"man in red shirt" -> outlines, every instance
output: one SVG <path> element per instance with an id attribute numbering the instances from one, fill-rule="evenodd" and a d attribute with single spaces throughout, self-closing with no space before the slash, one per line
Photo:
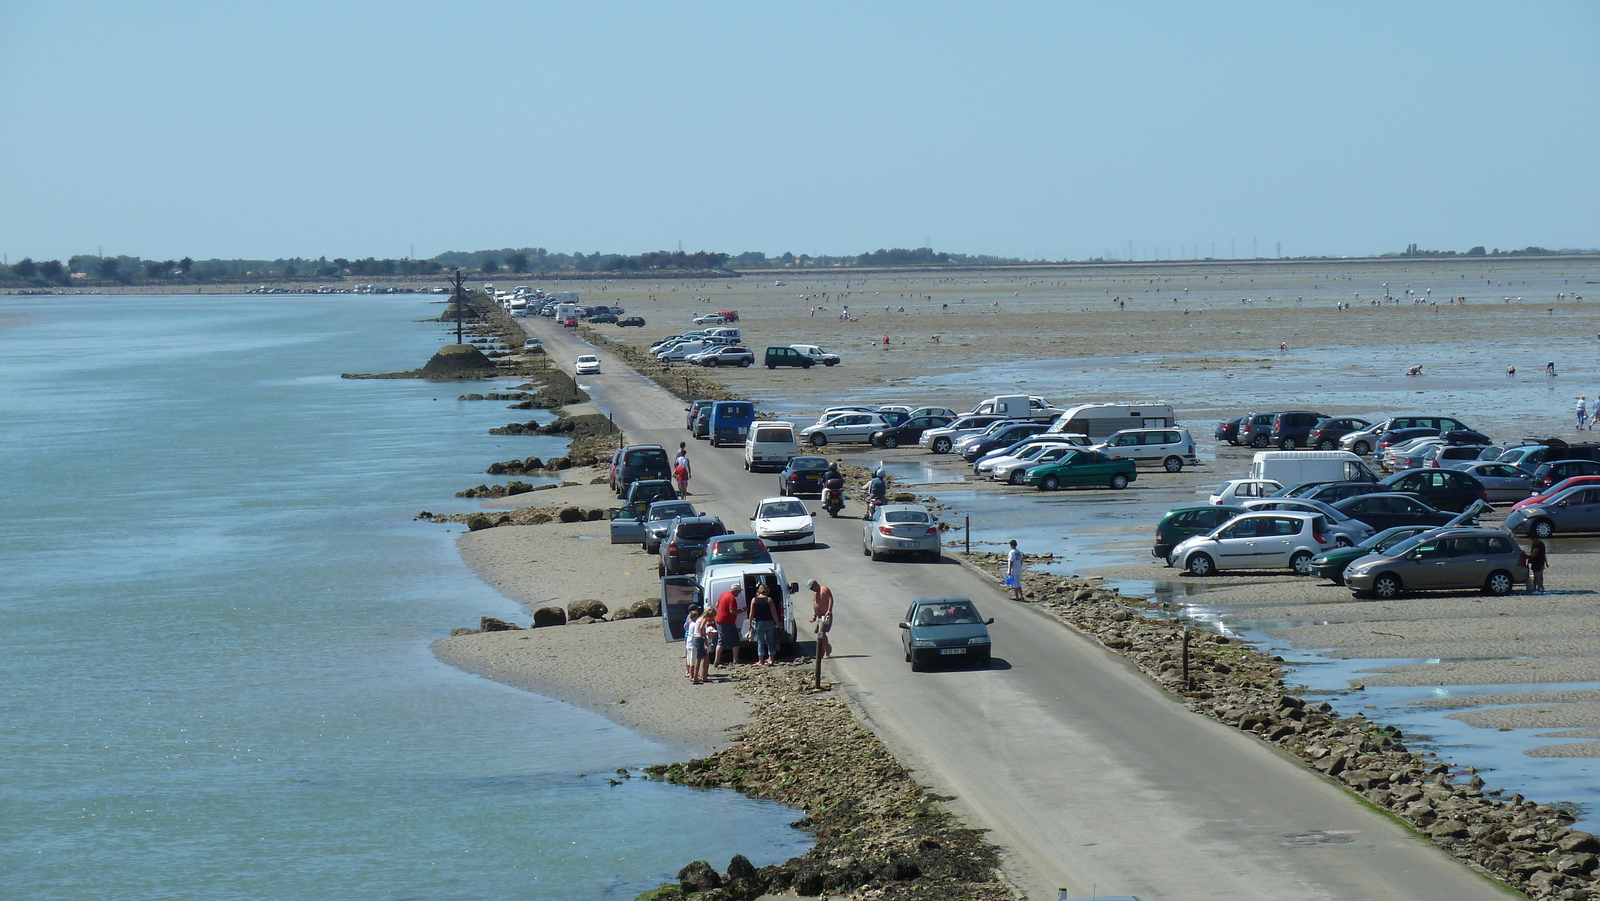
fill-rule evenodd
<path id="1" fill-rule="evenodd" d="M 740 663 L 740 638 L 737 625 L 739 606 L 739 596 L 742 591 L 742 585 L 735 584 L 731 589 L 725 592 L 718 598 L 715 617 L 718 635 L 716 662 L 719 666 L 724 665 L 724 650 L 731 647 L 734 665 Z"/>

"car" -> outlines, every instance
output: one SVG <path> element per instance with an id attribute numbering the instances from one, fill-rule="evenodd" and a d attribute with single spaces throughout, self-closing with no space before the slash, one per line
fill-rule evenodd
<path id="1" fill-rule="evenodd" d="M 1537 503 L 1512 511 L 1504 522 L 1505 529 L 1514 533 L 1531 535 L 1542 539 L 1560 533 L 1600 531 L 1600 485 L 1578 485 L 1552 495 Z"/>
<path id="2" fill-rule="evenodd" d="M 1388 472 L 1394 472 L 1417 468 L 1423 465 L 1426 451 L 1433 448 L 1445 446 L 1443 439 L 1436 436 L 1423 436 L 1392 445 L 1380 451 L 1379 465 Z"/>
<path id="3" fill-rule="evenodd" d="M 525 342 L 523 348 L 523 353 L 532 354 L 544 354 L 545 352 L 541 339 L 534 337 L 530 337 Z"/>
<path id="4" fill-rule="evenodd" d="M 927 448 L 936 454 L 949 453 L 958 441 L 972 434 L 978 434 L 986 430 L 996 422 L 1003 421 L 1004 417 L 988 414 L 961 416 L 945 427 L 927 429 L 918 440 L 918 445 Z"/>
<path id="5" fill-rule="evenodd" d="M 799 434 L 801 441 L 810 443 L 815 447 L 822 447 L 832 443 L 867 443 L 874 432 L 889 428 L 891 424 L 875 413 L 848 412 L 836 414 L 825 421 L 802 429 Z"/>
<path id="6" fill-rule="evenodd" d="M 1152 556 L 1165 560 L 1175 546 L 1182 541 L 1195 535 L 1207 534 L 1236 517 L 1250 511 L 1239 505 L 1208 505 L 1181 507 L 1168 511 L 1157 525 Z"/>
<path id="7" fill-rule="evenodd" d="M 670 480 L 671 469 L 665 449 L 659 445 L 630 445 L 619 449 L 614 455 L 610 483 L 619 498 L 625 496 L 631 483 L 639 479 Z"/>
<path id="8" fill-rule="evenodd" d="M 685 361 L 697 365 L 708 367 L 730 366 L 751 367 L 755 361 L 754 354 L 749 349 L 739 346 L 720 346 L 687 357 Z"/>
<path id="9" fill-rule="evenodd" d="M 1279 411 L 1253 412 L 1246 415 L 1242 420 L 1237 430 L 1237 444 L 1244 445 L 1260 449 L 1270 446 L 1272 425 Z"/>
<path id="10" fill-rule="evenodd" d="M 915 598 L 900 625 L 905 659 L 915 673 L 934 661 L 960 660 L 967 661 L 980 668 L 989 666 L 992 658 L 992 643 L 987 626 L 993 624 L 993 618 L 984 619 L 971 600 L 963 596 Z"/>
<path id="11" fill-rule="evenodd" d="M 763 363 L 770 371 L 780 366 L 808 369 L 815 365 L 813 360 L 791 347 L 783 346 L 770 346 L 765 349 Z"/>
<path id="12" fill-rule="evenodd" d="M 1519 501 L 1529 498 L 1533 492 L 1533 475 L 1516 467 L 1496 461 L 1477 461 L 1455 468 L 1479 481 L 1484 486 L 1488 501 Z"/>
<path id="13" fill-rule="evenodd" d="M 1049 463 L 1032 467 L 1027 470 L 1024 480 L 1026 484 L 1035 486 L 1042 491 L 1052 491 L 1069 486 L 1106 486 L 1118 490 L 1124 489 L 1138 477 L 1133 461 L 1113 459 L 1099 452 L 1084 448 L 1078 448 L 1058 459 Z"/>
<path id="14" fill-rule="evenodd" d="M 916 504 L 886 504 L 877 507 L 863 526 L 863 554 L 876 562 L 891 554 L 925 555 L 936 561 L 940 558 L 942 543 L 936 518 L 924 506 Z"/>
<path id="15" fill-rule="evenodd" d="M 1383 455 L 1384 460 L 1388 459 L 1388 452 L 1392 449 L 1402 450 L 1412 442 L 1422 438 L 1430 438 L 1437 439 L 1437 443 L 1444 443 L 1437 429 L 1420 427 L 1417 428 L 1391 429 L 1379 435 L 1374 452 Z"/>
<path id="16" fill-rule="evenodd" d="M 684 500 L 664 500 L 650 503 L 644 517 L 644 527 L 642 539 L 642 547 L 645 552 L 653 555 L 658 554 L 660 542 L 673 521 L 680 517 L 694 517 L 700 515 L 691 502 Z"/>
<path id="17" fill-rule="evenodd" d="M 1334 546 L 1341 547 L 1355 545 L 1369 538 L 1376 530 L 1368 524 L 1322 502 L 1298 498 L 1279 498 L 1275 497 L 1245 502 L 1243 506 L 1253 512 L 1284 511 L 1322 514 L 1327 520 L 1326 534 Z"/>
<path id="18" fill-rule="evenodd" d="M 663 576 L 682 574 L 695 571 L 697 560 L 704 555 L 706 543 L 712 537 L 724 534 L 728 531 L 718 517 L 707 515 L 677 517 L 671 521 L 658 546 L 658 573 Z"/>
<path id="19" fill-rule="evenodd" d="M 715 403 L 699 407 L 696 413 L 694 423 L 691 431 L 694 438 L 709 440 L 711 432 L 711 419 Z"/>
<path id="20" fill-rule="evenodd" d="M 1319 424 L 1329 418 L 1326 414 L 1307 411 L 1288 411 L 1278 413 L 1270 426 L 1269 435 L 1270 442 L 1283 450 L 1293 450 L 1312 447 L 1310 434 Z"/>
<path id="21" fill-rule="evenodd" d="M 754 534 L 764 541 L 769 548 L 796 547 L 815 547 L 814 512 L 808 510 L 801 501 L 785 496 L 767 498 L 760 501 L 749 519 Z"/>
<path id="22" fill-rule="evenodd" d="M 1454 518 L 1453 513 L 1434 508 L 1411 494 L 1388 492 L 1379 492 L 1348 498 L 1331 505 L 1336 509 L 1379 530 L 1405 525 L 1443 526 Z"/>
<path id="23" fill-rule="evenodd" d="M 1187 538 L 1177 544 L 1167 557 L 1167 564 L 1196 576 L 1207 576 L 1218 572 L 1238 570 L 1292 570 L 1301 576 L 1310 574 L 1311 559 L 1333 546 L 1327 532 L 1327 520 L 1321 514 L 1285 511 L 1245 513 L 1208 533 Z"/>
<path id="24" fill-rule="evenodd" d="M 1373 482 L 1359 481 L 1340 481 L 1320 484 L 1298 496 L 1332 505 L 1343 499 L 1388 490 L 1383 486 Z"/>
<path id="25" fill-rule="evenodd" d="M 830 367 L 840 363 L 840 356 L 825 351 L 816 345 L 808 344 L 792 344 L 790 347 L 814 363 Z"/>
<path id="26" fill-rule="evenodd" d="M 697 416 L 701 408 L 707 407 L 715 401 L 711 399 L 695 399 L 686 409 L 687 415 L 686 424 L 686 428 L 692 432 L 695 426 Z"/>
<path id="27" fill-rule="evenodd" d="M 1088 440 L 1082 436 L 1039 435 L 1024 439 L 1006 448 L 995 450 L 976 460 L 973 466 L 975 475 L 980 477 L 987 476 L 998 481 L 1021 484 L 1028 467 L 1055 461 L 1075 447 L 1088 447 Z"/>
<path id="28" fill-rule="evenodd" d="M 1422 525 L 1414 525 L 1389 528 L 1375 534 L 1357 545 L 1333 548 L 1313 558 L 1311 562 L 1311 574 L 1319 578 L 1327 579 L 1336 585 L 1345 585 L 1344 570 L 1357 559 L 1376 553 L 1381 553 L 1402 542 L 1424 532 L 1432 531 L 1434 527 Z"/>
<path id="29" fill-rule="evenodd" d="M 616 324 L 619 318 L 608 310 L 601 312 L 596 312 L 587 316 L 587 321 L 591 324 Z"/>
<path id="30" fill-rule="evenodd" d="M 1551 486 L 1566 479 L 1578 476 L 1600 475 L 1600 462 L 1584 459 L 1562 459 L 1540 463 L 1533 472 L 1532 489 L 1542 491 L 1549 490 Z"/>
<path id="31" fill-rule="evenodd" d="M 789 460 L 798 455 L 800 448 L 793 424 L 787 421 L 768 421 L 753 421 L 748 428 L 743 454 L 744 468 L 748 471 L 755 472 L 765 468 L 777 470 L 783 468 Z"/>
<path id="32" fill-rule="evenodd" d="M 1393 546 L 1385 551 L 1357 559 L 1344 570 L 1345 581 L 1355 595 L 1392 599 L 1407 591 L 1476 589 L 1493 596 L 1507 595 L 1518 584 L 1527 584 L 1529 574 L 1524 552 L 1503 530 L 1485 528 L 1454 528 L 1423 533 Z"/>
<path id="33" fill-rule="evenodd" d="M 1284 487 L 1279 482 L 1269 479 L 1234 479 L 1223 483 L 1208 499 L 1209 504 L 1224 505 L 1240 503 L 1247 500 L 1268 497 L 1273 495 Z"/>
<path id="34" fill-rule="evenodd" d="M 827 457 L 803 455 L 791 458 L 778 475 L 780 492 L 780 496 L 821 495 L 829 466 Z"/>
<path id="35" fill-rule="evenodd" d="M 1600 485 L 1600 475 L 1595 476 L 1581 476 L 1571 477 L 1560 482 L 1543 492 L 1532 496 L 1513 505 L 1508 512 L 1513 512 L 1524 507 L 1541 502 L 1566 489 L 1580 485 Z"/>
<path id="36" fill-rule="evenodd" d="M 694 318 L 693 323 L 697 325 L 721 325 L 727 322 L 727 318 L 720 313 L 713 312 Z"/>
<path id="37" fill-rule="evenodd" d="M 1422 415 L 1407 415 L 1391 417 L 1361 429 L 1347 433 L 1339 439 L 1339 448 L 1364 456 L 1378 449 L 1379 436 L 1391 430 L 1410 428 L 1432 428 L 1435 434 L 1468 428 L 1458 420 L 1449 417 Z"/>
<path id="38" fill-rule="evenodd" d="M 1489 446 L 1474 444 L 1446 444 L 1424 449 L 1422 456 L 1422 465 L 1426 467 L 1439 468 L 1465 469 L 1467 465 L 1482 461 L 1482 455 Z"/>
<path id="39" fill-rule="evenodd" d="M 1413 494 L 1435 508 L 1452 512 L 1460 512 L 1475 500 L 1487 500 L 1487 491 L 1484 485 L 1470 475 L 1456 470 L 1436 469 L 1416 469 L 1396 473 L 1379 481 L 1386 491 Z"/>
<path id="40" fill-rule="evenodd" d="M 1129 459 L 1138 464 L 1157 466 L 1170 473 L 1180 472 L 1185 465 L 1196 465 L 1198 461 L 1192 436 L 1186 428 L 1177 427 L 1161 429 L 1142 428 L 1121 430 L 1108 437 L 1104 443 L 1093 447 L 1111 457 Z"/>
<path id="41" fill-rule="evenodd" d="M 1317 450 L 1338 450 L 1340 440 L 1347 434 L 1365 429 L 1371 426 L 1371 422 L 1355 417 L 1331 417 L 1317 424 L 1306 437 L 1304 445 Z"/>
<path id="42" fill-rule="evenodd" d="M 1214 431 L 1214 438 L 1220 442 L 1226 442 L 1232 445 L 1238 445 L 1238 431 L 1246 417 L 1242 415 L 1220 421 Z"/>
<path id="43" fill-rule="evenodd" d="M 951 409 L 946 407 L 927 406 L 908 410 L 907 413 L 908 417 L 929 416 L 936 416 L 945 417 L 953 421 L 962 415 Z"/>
<path id="44" fill-rule="evenodd" d="M 923 432 L 935 428 L 942 428 L 949 425 L 954 419 L 943 415 L 921 415 L 912 416 L 900 424 L 874 431 L 869 438 L 869 442 L 875 446 L 892 449 L 903 444 L 910 445 L 917 443 Z"/>
<path id="45" fill-rule="evenodd" d="M 575 374 L 599 374 L 601 371 L 601 362 L 597 356 L 593 355 L 581 355 L 577 360 L 575 364 Z"/>
<path id="46" fill-rule="evenodd" d="M 647 324 L 644 318 L 637 316 L 630 316 L 618 320 L 616 324 L 619 328 L 626 327 L 643 327 Z"/>
<path id="47" fill-rule="evenodd" d="M 1442 431 L 1440 436 L 1450 445 L 1470 445 L 1485 446 L 1493 443 L 1491 438 L 1485 434 L 1472 429 L 1461 428 L 1457 429 L 1446 429 Z"/>
<path id="48" fill-rule="evenodd" d="M 656 358 L 663 362 L 685 362 L 689 356 L 711 348 L 710 343 L 703 341 L 696 340 L 679 342 L 656 354 Z"/>
<path id="49" fill-rule="evenodd" d="M 955 449 L 968 463 L 975 463 L 978 459 L 992 451 L 1009 447 L 1022 440 L 1042 434 L 1048 427 L 1048 423 L 1024 421 L 1004 421 L 995 424 L 988 430 L 981 434 L 967 437 L 956 445 Z"/>
<path id="50" fill-rule="evenodd" d="M 696 562 L 696 573 L 703 573 L 706 567 L 726 563 L 744 563 L 771 564 L 773 560 L 770 552 L 761 538 L 753 534 L 730 533 L 712 537 L 707 540 L 704 553 Z"/>

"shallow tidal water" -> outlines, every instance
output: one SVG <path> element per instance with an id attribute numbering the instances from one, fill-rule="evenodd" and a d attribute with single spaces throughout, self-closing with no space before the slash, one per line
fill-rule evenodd
<path id="1" fill-rule="evenodd" d="M 341 379 L 339 373 L 414 369 L 446 340 L 428 296 L 236 297 L 0 297 L 0 745 L 0 896 L 19 899 L 146 898 L 628 899 L 698 858 L 722 866 L 736 852 L 765 865 L 803 851 L 807 836 L 789 827 L 797 812 L 727 792 L 701 792 L 633 778 L 609 785 L 617 770 L 673 760 L 680 755 L 585 711 L 458 672 L 432 657 L 429 642 L 486 614 L 516 619 L 523 611 L 467 571 L 454 548 L 455 529 L 411 520 L 417 512 L 476 509 L 453 492 L 480 482 L 490 461 L 559 452 L 555 439 L 487 435 L 487 429 L 528 415 L 456 397 L 489 385 Z"/>

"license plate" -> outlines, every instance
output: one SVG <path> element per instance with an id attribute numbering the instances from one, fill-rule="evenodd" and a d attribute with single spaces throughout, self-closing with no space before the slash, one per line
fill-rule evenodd
<path id="1" fill-rule="evenodd" d="M 967 648 L 945 648 L 940 650 L 940 655 L 963 655 L 967 653 Z"/>
<path id="2" fill-rule="evenodd" d="M 919 543 L 915 541 L 899 541 L 897 545 L 901 548 L 913 548 L 917 547 Z"/>

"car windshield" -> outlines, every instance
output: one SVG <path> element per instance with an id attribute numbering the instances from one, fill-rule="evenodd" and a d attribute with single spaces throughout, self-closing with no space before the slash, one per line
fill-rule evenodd
<path id="1" fill-rule="evenodd" d="M 975 607 L 969 603 L 960 602 L 956 603 L 923 605 L 918 608 L 913 625 L 952 625 L 977 624 L 981 622 Z"/>
<path id="2" fill-rule="evenodd" d="M 815 457 L 796 457 L 791 462 L 791 468 L 794 470 L 825 470 L 828 466 L 828 462 L 825 458 Z"/>
<path id="3" fill-rule="evenodd" d="M 1397 557 L 1403 556 L 1413 550 L 1426 541 L 1431 540 L 1430 532 L 1423 532 L 1392 545 L 1383 552 L 1388 555 Z"/>
<path id="4" fill-rule="evenodd" d="M 800 516 L 806 516 L 807 512 L 803 504 L 798 501 L 776 501 L 763 504 L 760 509 L 759 516 L 765 518 Z"/>
<path id="5" fill-rule="evenodd" d="M 891 523 L 926 523 L 928 520 L 928 515 L 919 511 L 886 511 L 884 519 Z"/>
<path id="6" fill-rule="evenodd" d="M 1381 533 L 1360 546 L 1379 552 L 1388 551 L 1393 549 L 1402 543 L 1416 537 L 1417 533 L 1407 530 L 1386 536 Z"/>
<path id="7" fill-rule="evenodd" d="M 759 540 L 751 539 L 737 539 L 733 540 L 716 542 L 713 546 L 712 553 L 719 556 L 737 556 L 757 554 L 763 552 L 764 548 Z"/>
<path id="8" fill-rule="evenodd" d="M 687 503 L 659 505 L 652 505 L 649 511 L 649 519 L 654 520 L 663 520 L 676 518 L 682 516 L 693 516 L 694 512 L 692 505 Z"/>

